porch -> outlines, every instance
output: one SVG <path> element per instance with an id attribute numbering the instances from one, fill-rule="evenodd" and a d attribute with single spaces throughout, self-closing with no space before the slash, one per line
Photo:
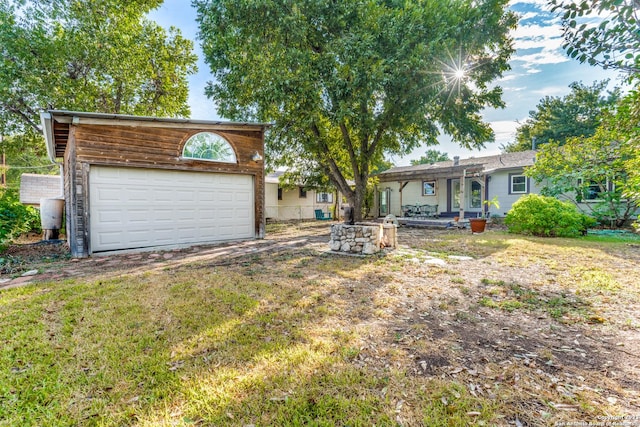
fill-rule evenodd
<path id="1" fill-rule="evenodd" d="M 408 224 L 441 226 L 453 221 L 453 217 L 472 218 L 482 215 L 485 200 L 487 200 L 487 176 L 479 164 L 454 164 L 445 168 L 434 165 L 419 165 L 421 167 L 395 168 L 393 173 L 385 172 L 381 175 L 377 190 L 374 211 L 374 215 L 384 218 L 387 214 L 392 214 L 399 218 L 404 218 Z"/>

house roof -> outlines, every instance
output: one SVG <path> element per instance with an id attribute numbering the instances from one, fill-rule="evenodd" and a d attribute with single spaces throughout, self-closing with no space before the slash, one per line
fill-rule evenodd
<path id="1" fill-rule="evenodd" d="M 263 130 L 271 124 L 259 123 L 197 120 L 178 118 L 167 118 L 101 113 L 84 112 L 61 110 L 48 110 L 40 113 L 43 131 L 45 138 L 49 157 L 54 163 L 56 158 L 64 156 L 70 125 L 85 124 L 119 126 L 153 127 L 160 128 L 208 128 L 220 130 Z"/>
<path id="2" fill-rule="evenodd" d="M 282 171 L 277 171 L 269 173 L 265 177 L 265 182 L 268 183 L 272 183 L 279 184 L 280 182 L 280 177 L 286 172 Z"/>
<path id="3" fill-rule="evenodd" d="M 466 169 L 467 173 L 483 174 L 494 172 L 499 170 L 518 169 L 533 165 L 535 161 L 536 154 L 535 150 L 522 151 L 524 152 L 504 153 L 490 156 L 478 157 L 473 157 L 459 160 L 456 166 L 453 160 L 444 161 L 431 164 L 423 164 L 411 166 L 394 167 L 379 174 L 380 180 L 392 180 L 400 178 L 421 177 L 431 177 L 436 178 L 450 176 L 460 176 Z"/>

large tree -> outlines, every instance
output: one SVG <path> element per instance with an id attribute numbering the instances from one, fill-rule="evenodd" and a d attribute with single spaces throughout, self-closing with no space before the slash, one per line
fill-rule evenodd
<path id="1" fill-rule="evenodd" d="M 502 107 L 501 88 L 489 85 L 508 68 L 507 62 L 513 50 L 509 32 L 517 23 L 516 15 L 506 10 L 507 0 L 418 0 L 409 2 L 390 0 L 282 0 L 266 2 L 239 0 L 195 0 L 204 54 L 216 79 L 207 88 L 207 93 L 218 102 L 220 114 L 228 118 L 274 122 L 267 144 L 269 159 L 274 164 L 293 167 L 304 157 L 307 167 L 314 167 L 326 174 L 354 207 L 356 218 L 360 218 L 372 164 L 379 162 L 385 154 L 406 154 L 423 142 L 434 145 L 440 128 L 463 146 L 478 148 L 494 137 L 488 123 L 483 123 L 479 113 L 485 106 Z"/>
<path id="2" fill-rule="evenodd" d="M 563 145 L 568 138 L 575 137 L 589 137 L 594 135 L 605 113 L 614 107 L 620 95 L 618 87 L 611 92 L 607 92 L 608 80 L 594 82 L 591 86 L 587 86 L 580 82 L 573 82 L 570 86 L 571 92 L 563 97 L 557 97 L 547 96 L 541 99 L 535 110 L 530 111 L 528 119 L 517 127 L 515 141 L 504 147 L 507 152 L 524 151 L 532 149 L 533 141 L 537 147 L 553 141 Z"/>
<path id="3" fill-rule="evenodd" d="M 8 133 L 23 132 L 28 126 L 37 131 L 39 127 L 38 113 L 42 108 L 75 109 L 86 111 L 142 115 L 189 116 L 187 76 L 195 72 L 196 57 L 192 52 L 192 42 L 182 37 L 178 30 L 172 29 L 168 32 L 145 17 L 147 13 L 161 4 L 163 0 L 65 0 L 31 1 L 10 0 L 0 2 L 0 132 Z"/>

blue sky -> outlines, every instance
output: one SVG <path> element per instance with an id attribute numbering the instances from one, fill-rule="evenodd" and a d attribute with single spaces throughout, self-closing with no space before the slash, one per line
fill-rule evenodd
<path id="1" fill-rule="evenodd" d="M 411 159 L 417 159 L 429 148 L 445 152 L 450 156 L 475 157 L 500 153 L 500 146 L 513 140 L 518 122 L 524 121 L 544 96 L 563 96 L 569 93 L 569 84 L 575 81 L 581 81 L 588 86 L 596 80 L 611 79 L 611 85 L 619 84 L 617 73 L 579 63 L 567 57 L 561 47 L 562 41 L 559 18 L 550 12 L 545 0 L 511 0 L 510 8 L 521 16 L 518 27 L 513 34 L 516 50 L 510 62 L 511 68 L 496 84 L 503 87 L 506 108 L 498 110 L 489 109 L 484 112 L 484 119 L 490 123 L 496 134 L 496 142 L 487 144 L 483 150 L 467 150 L 450 141 L 445 135 L 440 138 L 441 145 L 416 149 L 411 155 L 402 158 L 396 157 L 391 159 L 397 166 L 408 165 Z M 149 17 L 165 27 L 174 26 L 180 29 L 183 35 L 195 41 L 196 53 L 199 57 L 198 66 L 199 72 L 190 79 L 190 92 L 189 101 L 193 119 L 216 120 L 221 118 L 216 113 L 215 103 L 204 96 L 204 89 L 211 76 L 208 65 L 203 62 L 201 49 L 196 38 L 197 30 L 196 13 L 186 0 L 165 0 L 163 5 Z"/>

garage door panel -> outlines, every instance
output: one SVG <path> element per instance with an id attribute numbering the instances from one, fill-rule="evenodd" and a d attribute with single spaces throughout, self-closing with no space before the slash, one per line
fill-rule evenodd
<path id="1" fill-rule="evenodd" d="M 146 169 L 97 167 L 93 166 L 90 173 L 90 203 L 91 247 L 94 252 L 109 250 L 177 244 L 188 244 L 222 240 L 254 238 L 254 220 L 253 177 L 249 175 L 239 175 Z"/>

